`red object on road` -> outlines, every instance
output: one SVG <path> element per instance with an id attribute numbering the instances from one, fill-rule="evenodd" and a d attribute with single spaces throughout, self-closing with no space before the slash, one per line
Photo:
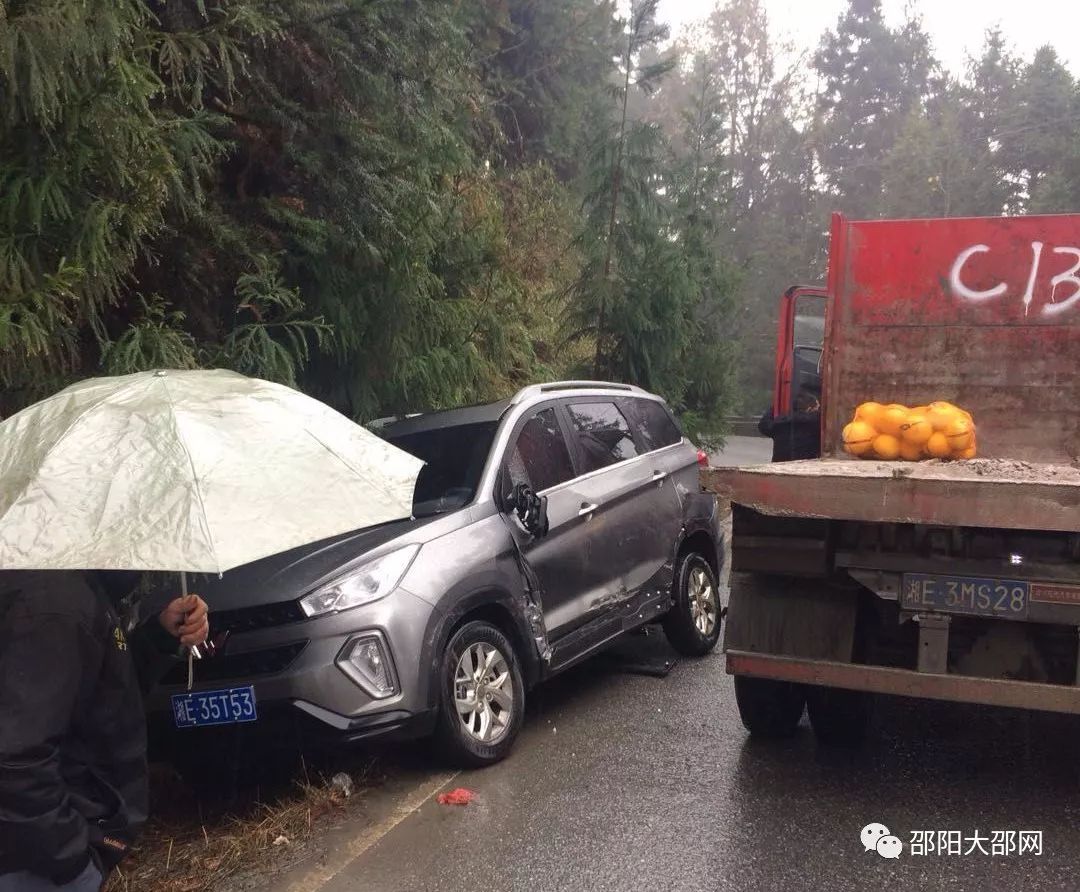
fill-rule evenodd
<path id="1" fill-rule="evenodd" d="M 440 793 L 437 798 L 439 803 L 443 805 L 458 805 L 463 806 L 469 804 L 473 799 L 475 795 L 472 791 L 465 788 L 457 788 L 447 793 Z"/>

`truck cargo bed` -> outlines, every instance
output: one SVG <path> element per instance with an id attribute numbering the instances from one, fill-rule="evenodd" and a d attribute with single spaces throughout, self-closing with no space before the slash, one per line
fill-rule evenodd
<path id="1" fill-rule="evenodd" d="M 829 458 L 741 468 L 710 468 L 703 474 L 706 488 L 733 502 L 773 516 L 972 527 L 1080 532 L 1080 469 L 1067 465 L 1034 463 L 997 459 L 978 459 L 962 462 L 927 461 L 917 463 L 850 460 Z"/>

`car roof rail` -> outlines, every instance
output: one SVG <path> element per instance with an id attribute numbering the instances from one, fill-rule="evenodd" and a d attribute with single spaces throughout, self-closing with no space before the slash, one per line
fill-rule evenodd
<path id="1" fill-rule="evenodd" d="M 598 389 L 615 390 L 646 394 L 643 389 L 635 385 L 593 380 L 566 380 L 530 385 L 525 387 L 518 391 L 512 399 L 511 404 L 518 404 L 532 396 L 546 393 L 587 389 Z"/>

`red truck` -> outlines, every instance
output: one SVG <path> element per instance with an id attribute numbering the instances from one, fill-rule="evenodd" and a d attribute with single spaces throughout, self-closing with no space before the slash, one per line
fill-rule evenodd
<path id="1" fill-rule="evenodd" d="M 777 351 L 774 416 L 789 414 L 801 393 L 821 394 L 821 456 L 816 458 L 737 469 L 707 469 L 704 485 L 732 503 L 732 583 L 725 641 L 727 672 L 733 675 L 740 717 L 753 736 L 791 735 L 806 708 L 815 735 L 824 742 L 852 742 L 863 734 L 870 696 L 883 694 L 1080 713 L 1080 216 L 859 221 L 833 216 L 827 288 L 791 288 L 784 297 Z M 854 459 L 842 453 L 841 433 L 857 405 L 868 400 L 916 406 L 944 399 L 972 412 L 978 429 L 979 458 L 966 461 L 883 462 Z"/>

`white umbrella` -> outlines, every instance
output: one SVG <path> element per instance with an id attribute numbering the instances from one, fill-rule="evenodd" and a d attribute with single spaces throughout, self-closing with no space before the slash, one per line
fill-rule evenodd
<path id="1" fill-rule="evenodd" d="M 411 514 L 413 490 L 422 462 L 384 441 L 322 403 L 282 385 L 219 370 L 151 372 L 82 381 L 0 423 L 0 569 L 119 569 L 218 573 L 288 549 Z"/>
<path id="2" fill-rule="evenodd" d="M 394 447 L 322 403 L 281 385 L 217 369 L 213 371 L 161 371 L 82 381 L 0 422 L 0 569 L 113 569 L 180 572 L 186 594 L 186 572 L 220 573 L 267 556 L 356 529 L 410 516 L 420 460 Z"/>

